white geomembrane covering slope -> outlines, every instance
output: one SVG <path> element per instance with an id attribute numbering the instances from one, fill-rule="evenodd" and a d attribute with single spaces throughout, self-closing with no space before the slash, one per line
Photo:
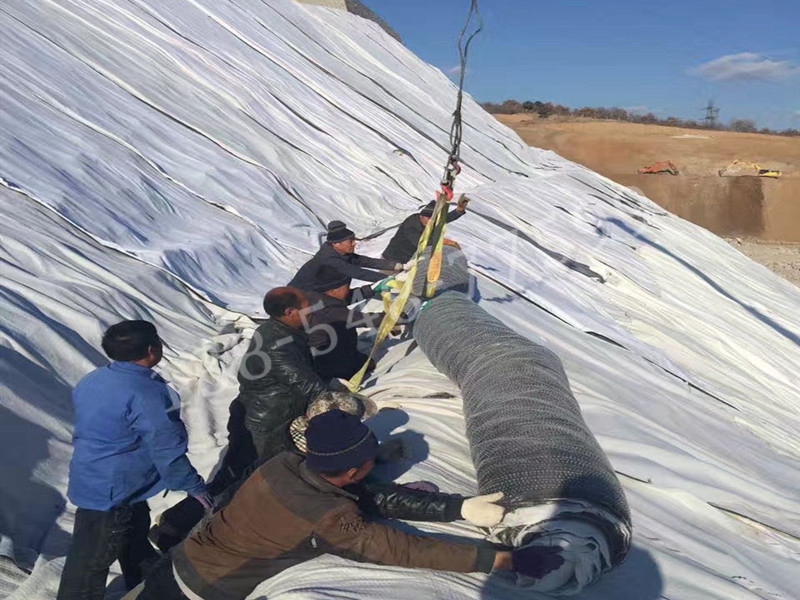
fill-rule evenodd
<path id="1" fill-rule="evenodd" d="M 342 217 L 362 236 L 390 227 L 433 196 L 444 163 L 455 88 L 441 72 L 423 62 L 369 21 L 338 11 L 280 0 L 9 0 L 0 7 L 2 148 L 0 437 L 0 555 L 14 558 L 0 563 L 0 594 L 24 600 L 53 598 L 75 514 L 65 499 L 71 432 L 70 388 L 103 359 L 98 343 L 103 328 L 122 318 L 151 318 L 169 345 L 161 370 L 181 394 L 193 462 L 208 475 L 224 446 L 227 405 L 236 394 L 235 371 L 253 323 L 238 314 L 258 315 L 264 291 L 285 282 L 317 248 L 323 222 Z M 482 307 L 521 333 L 555 350 L 562 359 L 585 418 L 620 476 L 633 512 L 634 544 L 628 562 L 579 597 L 583 599 L 787 599 L 797 597 L 800 548 L 798 419 L 800 292 L 708 232 L 668 214 L 646 199 L 554 154 L 532 149 L 469 99 L 465 102 L 464 169 L 455 186 L 473 196 L 470 213 L 447 230 L 464 246 L 473 267 Z M 393 343 L 366 390 L 379 404 L 403 407 L 374 425 L 385 434 L 407 430 L 428 457 L 397 474 L 400 481 L 429 478 L 447 491 L 476 492 L 457 391 L 410 342 Z M 394 569 L 326 557 L 291 570 L 262 585 L 253 598 L 510 599 L 521 597 L 503 579 Z M 460 523 L 424 526 L 426 530 L 479 538 L 482 532 Z M 362 244 L 362 252 L 379 255 L 390 233 Z M 181 497 L 172 494 L 151 501 L 155 514 Z"/>

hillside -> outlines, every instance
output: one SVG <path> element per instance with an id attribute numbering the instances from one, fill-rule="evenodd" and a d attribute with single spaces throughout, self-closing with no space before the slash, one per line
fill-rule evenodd
<path id="1" fill-rule="evenodd" d="M 73 424 L 70 390 L 88 371 L 107 362 L 99 349 L 102 330 L 120 319 L 151 319 L 165 341 L 165 359 L 158 369 L 181 396 L 191 459 L 205 477 L 213 471 L 225 447 L 228 406 L 237 393 L 236 372 L 253 330 L 265 290 L 283 284 L 315 252 L 325 223 L 340 218 L 365 238 L 359 251 L 377 257 L 398 223 L 434 196 L 445 163 L 456 90 L 445 74 L 422 61 L 374 23 L 345 12 L 283 0 L 9 0 L 1 11 L 0 171 L 0 286 L 0 595 L 15 600 L 53 599 L 76 515 L 66 496 Z M 555 351 L 562 361 L 585 420 L 621 479 L 633 516 L 634 540 L 627 562 L 578 595 L 576 600 L 786 600 L 796 597 L 800 547 L 797 414 L 800 291 L 707 231 L 666 212 L 648 199 L 550 151 L 534 148 L 466 98 L 461 172 L 455 190 L 471 195 L 470 212 L 446 231 L 466 249 L 480 306 L 522 335 Z M 399 434 L 417 442 L 414 456 L 383 477 L 433 481 L 446 492 L 478 493 L 459 389 L 433 366 L 412 340 L 393 340 L 383 351 L 364 392 L 386 411 L 370 423 L 381 438 Z M 325 555 L 262 583 L 250 598 L 321 600 L 342 599 L 543 600 L 502 575 L 442 573 L 363 564 Z M 409 524 L 409 528 L 481 541 L 487 533 L 463 522 Z M 172 493 L 149 500 L 154 517 L 183 496 Z M 107 597 L 120 597 L 119 571 Z"/>
<path id="2" fill-rule="evenodd" d="M 639 189 L 663 207 L 722 236 L 747 236 L 767 241 L 800 243 L 800 139 L 781 136 L 689 129 L 608 121 L 573 121 L 543 120 L 527 115 L 497 115 L 498 120 L 511 127 L 529 144 L 554 151 L 568 159 L 584 165 L 621 184 Z M 783 176 L 778 180 L 751 177 L 720 178 L 716 172 L 734 159 L 753 161 L 765 168 L 782 170 Z M 679 176 L 636 174 L 639 167 L 666 160 L 673 161 L 681 171 Z"/>

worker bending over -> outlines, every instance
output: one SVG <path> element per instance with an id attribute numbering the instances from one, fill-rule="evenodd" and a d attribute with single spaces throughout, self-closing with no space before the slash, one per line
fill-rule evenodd
<path id="1" fill-rule="evenodd" d="M 306 328 L 309 300 L 305 293 L 297 289 L 285 287 L 269 290 L 264 299 L 264 309 L 271 318 L 256 329 L 240 365 L 238 374 L 239 394 L 231 403 L 228 427 L 228 447 L 221 466 L 210 484 L 210 491 L 213 496 L 219 496 L 230 486 L 240 481 L 256 461 L 266 461 L 285 449 L 288 438 L 288 427 L 292 420 L 304 414 L 310 401 L 329 388 L 314 371 Z M 151 530 L 150 539 L 164 552 L 180 542 L 203 517 L 205 508 L 192 498 L 187 498 L 163 513 L 157 525 Z"/>
<path id="2" fill-rule="evenodd" d="M 314 287 L 315 291 L 307 294 L 311 303 L 309 315 L 309 340 L 314 358 L 314 370 L 325 381 L 335 378 L 349 379 L 367 362 L 368 356 L 358 351 L 358 340 L 357 327 L 378 328 L 385 313 L 371 313 L 349 308 L 353 302 L 374 295 L 374 291 L 368 286 L 354 290 L 350 288 L 351 279 L 331 267 L 323 266 L 320 270 Z"/>
<path id="3" fill-rule="evenodd" d="M 422 233 L 433 214 L 436 202 L 432 201 L 417 213 L 410 216 L 404 220 L 382 254 L 384 259 L 404 264 L 412 258 L 416 252 Z M 448 213 L 446 217 L 446 222 L 451 223 L 465 214 L 470 199 L 462 194 L 459 199 L 456 208 Z"/>
<path id="4" fill-rule="evenodd" d="M 404 261 L 398 261 L 367 257 L 355 253 L 356 244 L 354 232 L 346 227 L 342 221 L 333 221 L 328 224 L 326 241 L 315 255 L 301 267 L 288 285 L 306 291 L 313 291 L 315 284 L 318 280 L 318 272 L 324 266 L 332 267 L 344 276 L 370 282 L 376 282 L 386 277 L 386 273 L 378 272 L 383 271 L 394 273 L 402 270 Z"/>
<path id="5" fill-rule="evenodd" d="M 256 470 L 234 496 L 233 501 L 173 551 L 170 562 L 165 561 L 148 576 L 138 600 L 171 600 L 175 599 L 234 600 L 244 599 L 262 582 L 291 567 L 327 553 L 354 560 L 403 567 L 465 572 L 488 572 L 493 569 L 514 570 L 538 579 L 564 563 L 558 547 L 531 547 L 511 552 L 488 547 L 412 535 L 368 519 L 372 516 L 426 521 L 459 519 L 471 502 L 479 525 L 496 525 L 503 512 L 486 497 L 470 498 L 411 490 L 398 486 L 394 494 L 370 495 L 361 483 L 373 467 L 379 445 L 373 433 L 355 416 L 333 409 L 311 419 L 306 430 L 307 458 L 289 452 L 279 455 Z"/>

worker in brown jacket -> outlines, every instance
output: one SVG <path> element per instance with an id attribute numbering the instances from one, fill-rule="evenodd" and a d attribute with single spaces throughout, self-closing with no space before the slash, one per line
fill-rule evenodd
<path id="1" fill-rule="evenodd" d="M 242 486 L 229 505 L 172 551 L 171 562 L 162 563 L 148 578 L 138 600 L 200 599 L 205 600 L 237 600 L 246 598 L 260 583 L 291 567 L 324 554 L 332 554 L 353 560 L 402 567 L 467 572 L 488 572 L 493 569 L 517 571 L 538 579 L 563 564 L 559 547 L 531 547 L 511 552 L 489 547 L 412 535 L 386 525 L 364 519 L 370 503 L 380 516 L 422 520 L 455 520 L 468 511 L 475 515 L 473 522 L 490 525 L 499 523 L 503 513 L 493 501 L 497 496 L 469 498 L 411 490 L 398 486 L 394 493 L 364 498 L 362 482 L 374 465 L 378 444 L 373 432 L 355 416 L 336 409 L 311 418 L 306 433 L 307 457 L 285 452 L 261 466 Z M 431 511 L 431 503 L 442 503 L 439 511 Z"/>

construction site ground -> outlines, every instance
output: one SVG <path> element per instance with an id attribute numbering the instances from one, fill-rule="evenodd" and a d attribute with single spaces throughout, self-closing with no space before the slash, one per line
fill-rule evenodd
<path id="1" fill-rule="evenodd" d="M 800 287 L 800 244 L 784 243 L 771 243 L 753 239 L 733 238 L 726 238 L 729 243 L 751 259 L 765 266 L 785 279 Z"/>
<path id="2" fill-rule="evenodd" d="M 551 150 L 568 159 L 584 165 L 619 183 L 636 189 L 663 207 L 726 238 L 744 253 L 800 286 L 800 138 L 709 130 L 689 129 L 608 121 L 577 119 L 540 119 L 529 114 L 496 115 L 500 121 L 512 128 L 530 145 Z M 765 168 L 781 170 L 782 176 L 778 179 L 751 176 L 720 177 L 717 172 L 735 159 L 754 162 Z M 636 169 L 660 161 L 670 160 L 681 170 L 677 177 L 667 174 L 649 175 L 638 174 Z"/>

